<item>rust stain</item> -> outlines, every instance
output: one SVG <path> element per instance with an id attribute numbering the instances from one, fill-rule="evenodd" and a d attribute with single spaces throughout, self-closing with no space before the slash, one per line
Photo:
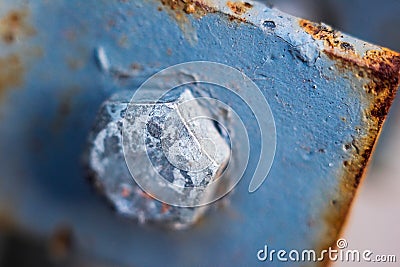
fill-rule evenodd
<path id="1" fill-rule="evenodd" d="M 171 206 L 165 203 L 162 203 L 162 207 L 161 212 L 163 214 L 167 213 L 171 208 Z"/>
<path id="2" fill-rule="evenodd" d="M 130 69 L 137 71 L 143 70 L 143 67 L 138 63 L 133 63 L 130 65 Z"/>
<path id="3" fill-rule="evenodd" d="M 49 251 L 51 256 L 55 259 L 59 260 L 63 260 L 67 258 L 71 251 L 73 246 L 73 236 L 71 228 L 67 226 L 59 226 L 54 232 L 51 237 L 49 241 Z"/>
<path id="4" fill-rule="evenodd" d="M 186 38 L 192 44 L 196 42 L 197 37 L 195 33 L 195 29 L 191 25 L 187 15 L 190 15 L 199 19 L 209 13 L 213 13 L 217 12 L 216 8 L 207 0 L 158 0 L 165 8 L 168 13 L 177 21 L 178 25 L 184 34 Z M 247 22 L 247 20 L 238 16 L 243 14 L 253 7 L 253 5 L 249 3 L 245 2 L 234 2 L 228 1 L 227 4 L 229 8 L 233 11 L 235 15 L 229 15 L 227 16 L 230 21 L 235 21 L 239 23 L 243 22 Z M 164 8 L 158 7 L 159 12 Z"/>
<path id="5" fill-rule="evenodd" d="M 3 98 L 7 90 L 10 88 L 16 87 L 22 84 L 23 82 L 24 67 L 19 56 L 16 54 L 11 54 L 5 57 L 0 57 L 0 99 L 4 99 Z"/>
<path id="6" fill-rule="evenodd" d="M 67 64 L 70 69 L 75 71 L 83 68 L 85 64 L 84 60 L 83 60 L 80 58 L 67 58 Z"/>
<path id="7" fill-rule="evenodd" d="M 319 245 L 320 251 L 329 247 L 335 247 L 335 243 L 341 232 L 346 221 L 346 215 L 351 207 L 352 201 L 357 191 L 358 186 L 363 180 L 368 163 L 380 134 L 382 127 L 395 96 L 400 83 L 400 54 L 392 51 L 386 48 L 382 48 L 378 50 L 369 50 L 363 55 L 357 54 L 352 44 L 347 43 L 340 40 L 341 36 L 338 32 L 326 26 L 310 22 L 306 20 L 300 20 L 299 25 L 309 34 L 315 39 L 324 41 L 324 52 L 331 60 L 335 61 L 336 66 L 339 71 L 350 71 L 355 77 L 362 78 L 367 78 L 368 82 L 363 87 L 369 97 L 370 105 L 364 112 L 364 121 L 362 127 L 357 130 L 367 129 L 365 134 L 360 138 L 354 138 L 351 144 L 347 144 L 347 147 L 354 147 L 354 152 L 349 159 L 343 160 L 343 172 L 338 190 L 337 198 L 332 200 L 331 206 L 326 209 L 326 213 L 324 219 L 329 228 L 322 239 Z M 329 262 L 323 262 L 324 266 Z"/>
<path id="8" fill-rule="evenodd" d="M 216 11 L 208 5 L 205 0 L 160 0 L 163 6 L 166 7 L 166 11 L 177 21 L 179 27 L 182 31 L 186 39 L 193 45 L 198 42 L 198 38 L 195 29 L 190 22 L 188 15 L 190 15 L 199 19 L 205 15 L 205 14 Z"/>
<path id="9" fill-rule="evenodd" d="M 234 21 L 238 23 L 245 23 L 248 21 L 244 18 L 243 18 L 235 16 L 230 15 L 228 16 L 229 20 L 229 21 L 233 22 Z"/>
<path id="10" fill-rule="evenodd" d="M 247 12 L 247 11 L 253 7 L 253 5 L 249 3 L 245 2 L 234 2 L 228 1 L 226 4 L 231 10 L 233 12 L 237 15 L 242 15 Z"/>
<path id="11" fill-rule="evenodd" d="M 63 92 L 60 96 L 60 102 L 57 113 L 56 114 L 52 124 L 52 129 L 54 133 L 58 133 L 62 128 L 64 124 L 67 117 L 68 117 L 72 110 L 74 97 L 80 92 L 81 88 L 78 86 L 72 86 L 71 88 Z"/>
<path id="12" fill-rule="evenodd" d="M 22 10 L 13 10 L 9 12 L 4 17 L 0 19 L 0 38 L 3 42 L 7 44 L 11 44 L 18 40 L 19 38 L 32 36 L 36 34 L 35 30 L 32 26 L 28 24 L 27 19 L 29 15 L 28 10 L 24 9 Z"/>
<path id="13" fill-rule="evenodd" d="M 64 31 L 63 30 L 62 34 L 65 39 L 71 42 L 75 41 L 77 38 L 77 32 L 75 30 L 69 29 Z"/>
<path id="14" fill-rule="evenodd" d="M 118 40 L 118 45 L 122 48 L 129 48 L 129 39 L 127 35 L 123 34 Z"/>
<path id="15" fill-rule="evenodd" d="M 34 28 L 28 24 L 27 19 L 30 13 L 25 9 L 20 10 L 10 10 L 4 17 L 0 18 L 0 41 L 4 42 L 5 44 L 10 45 L 22 38 L 34 35 L 36 32 Z M 21 55 L 13 53 L 2 57 L 0 57 L 0 100 L 2 100 L 8 89 L 22 86 L 25 69 L 25 67 L 21 59 Z M 25 52 L 28 56 L 36 57 L 36 49 L 30 49 Z"/>
<path id="16" fill-rule="evenodd" d="M 326 25 L 316 23 L 303 19 L 299 20 L 299 25 L 309 34 L 316 40 L 322 40 L 325 42 L 325 46 L 331 48 L 339 48 L 342 52 L 354 53 L 354 47 L 350 44 L 346 42 L 342 42 L 340 39 L 341 36 L 339 32 Z"/>
<path id="17" fill-rule="evenodd" d="M 125 187 L 123 187 L 121 191 L 121 196 L 125 198 L 129 197 L 131 194 L 131 190 L 129 188 Z"/>
<path id="18" fill-rule="evenodd" d="M 169 8 L 174 14 L 177 19 L 178 20 L 183 18 L 185 14 L 192 14 L 196 17 L 199 18 L 210 12 L 214 12 L 215 10 L 205 3 L 205 1 L 195 0 L 161 0 L 162 5 Z"/>
<path id="19" fill-rule="evenodd" d="M 17 222 L 14 217 L 13 212 L 12 214 L 11 208 L 2 209 L 0 211 L 0 232 L 7 232 L 12 231 L 18 228 L 19 226 Z"/>

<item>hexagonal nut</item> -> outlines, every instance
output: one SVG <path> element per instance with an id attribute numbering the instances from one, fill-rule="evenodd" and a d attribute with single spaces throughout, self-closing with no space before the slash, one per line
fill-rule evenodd
<path id="1" fill-rule="evenodd" d="M 117 212 L 129 218 L 135 219 L 142 223 L 155 223 L 174 228 L 184 228 L 194 223 L 206 210 L 208 206 L 190 207 L 181 207 L 168 205 L 154 198 L 141 189 L 135 180 L 126 164 L 126 160 L 133 162 L 136 174 L 147 181 L 152 182 L 158 174 L 176 188 L 184 191 L 185 198 L 194 205 L 205 202 L 214 195 L 215 189 L 201 191 L 193 190 L 200 186 L 206 188 L 209 184 L 220 177 L 229 161 L 230 155 L 230 146 L 215 122 L 204 117 L 206 107 L 199 104 L 188 89 L 175 96 L 175 101 L 151 103 L 138 103 L 129 108 L 132 93 L 125 91 L 116 94 L 102 104 L 89 139 L 88 153 L 86 159 L 90 174 L 96 186 L 115 208 Z M 124 145 L 126 141 L 132 153 L 127 158 L 124 154 Z M 143 163 L 146 158 L 151 161 L 151 165 Z M 124 130 L 128 133 L 124 139 L 123 133 Z"/>

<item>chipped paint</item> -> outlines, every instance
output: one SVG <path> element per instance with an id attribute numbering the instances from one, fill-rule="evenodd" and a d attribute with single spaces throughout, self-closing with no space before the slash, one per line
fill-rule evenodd
<path id="1" fill-rule="evenodd" d="M 79 70 L 83 68 L 85 64 L 85 61 L 81 58 L 73 58 L 71 57 L 66 59 L 67 64 L 71 70 Z"/>
<path id="2" fill-rule="evenodd" d="M 335 48 L 339 48 L 343 52 L 349 53 L 353 53 L 354 49 L 353 45 L 349 44 L 350 43 L 340 41 L 340 32 L 336 31 L 329 26 L 324 24 L 320 24 L 308 21 L 309 20 L 300 19 L 299 24 L 302 28 L 316 40 L 324 40 L 326 47 Z"/>
<path id="3" fill-rule="evenodd" d="M 198 38 L 192 25 L 191 25 L 187 15 L 191 15 L 196 18 L 199 19 L 209 13 L 221 12 L 221 4 L 216 1 L 206 0 L 161 0 L 162 5 L 167 8 L 167 12 L 178 22 L 178 25 L 184 34 L 187 40 L 193 45 L 196 43 Z M 247 22 L 246 18 L 242 17 L 241 16 L 250 10 L 254 6 L 247 2 L 237 2 L 227 1 L 226 6 L 231 10 L 232 14 L 225 14 L 223 11 L 222 13 L 226 15 L 229 21 L 234 21 L 239 23 L 243 22 Z M 161 11 L 163 10 L 160 6 L 157 10 Z"/>
<path id="4" fill-rule="evenodd" d="M 253 7 L 253 5 L 249 3 L 245 2 L 233 2 L 229 1 L 228 0 L 227 5 L 231 10 L 231 11 L 237 15 L 242 15 L 247 12 L 247 11 Z"/>
<path id="5" fill-rule="evenodd" d="M 162 5 L 164 6 L 166 10 L 177 22 L 179 27 L 182 31 L 185 37 L 193 47 L 198 41 L 198 37 L 195 29 L 191 23 L 188 16 L 189 15 L 199 19 L 206 15 L 208 13 L 212 13 L 216 10 L 211 6 L 207 0 L 161 0 Z M 159 12 L 163 10 L 162 8 L 159 8 Z"/>

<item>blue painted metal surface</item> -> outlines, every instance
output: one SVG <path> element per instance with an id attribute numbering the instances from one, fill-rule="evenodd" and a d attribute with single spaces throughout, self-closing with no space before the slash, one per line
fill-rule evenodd
<path id="1" fill-rule="evenodd" d="M 172 1 L 124 1 L 72 1 L 1 2 L 0 55 L 0 208 L 14 218 L 20 226 L 37 233 L 47 235 L 60 224 L 69 224 L 73 230 L 79 252 L 87 257 L 104 258 L 116 264 L 131 266 L 193 266 L 253 266 L 258 263 L 256 254 L 265 244 L 274 249 L 322 249 L 335 243 L 364 169 L 397 86 L 399 62 L 397 54 L 340 34 L 336 37 L 334 32 L 256 3 L 244 7 L 228 5 L 225 1 L 195 1 L 194 11 L 180 4 L 171 10 Z M 84 178 L 81 160 L 87 137 L 99 105 L 114 92 L 127 89 L 134 90 L 149 76 L 168 66 L 195 60 L 208 60 L 226 64 L 242 71 L 260 87 L 274 114 L 277 131 L 277 153 L 269 177 L 256 193 L 249 194 L 247 190 L 254 162 L 250 161 L 250 170 L 229 198 L 229 203 L 210 214 L 200 223 L 190 230 L 175 232 L 137 225 L 119 218 L 96 196 Z M 383 52 L 377 61 L 363 55 L 370 50 Z M 379 69 L 379 62 L 388 67 L 388 71 Z M 104 67 L 104 54 L 110 63 Z M 259 146 L 254 137 L 253 149 Z"/>

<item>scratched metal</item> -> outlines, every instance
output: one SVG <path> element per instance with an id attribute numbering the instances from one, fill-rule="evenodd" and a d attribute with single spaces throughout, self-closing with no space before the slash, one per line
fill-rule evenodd
<path id="1" fill-rule="evenodd" d="M 0 17 L 0 208 L 22 227 L 36 233 L 48 235 L 60 224 L 67 224 L 72 228 L 79 253 L 95 259 L 102 258 L 119 265 L 134 266 L 193 266 L 253 266 L 257 263 L 256 252 L 266 244 L 274 249 L 322 249 L 334 244 L 341 231 L 347 213 L 399 83 L 400 58 L 398 54 L 333 31 L 329 27 L 304 21 L 257 3 L 241 4 L 216 0 L 190 1 L 145 0 L 135 1 L 10 1 L 1 2 Z M 277 137 L 276 157 L 269 176 L 259 190 L 252 194 L 247 191 L 253 162 L 236 189 L 229 197 L 229 202 L 220 202 L 220 207 L 191 229 L 184 231 L 167 231 L 153 227 L 144 228 L 118 217 L 91 189 L 83 177 L 81 155 L 96 112 L 102 102 L 116 91 L 137 88 L 147 77 L 168 66 L 194 60 L 208 60 L 223 63 L 241 70 L 256 82 L 269 102 L 276 121 Z M 257 138 L 250 138 L 253 149 L 258 147 Z"/>

